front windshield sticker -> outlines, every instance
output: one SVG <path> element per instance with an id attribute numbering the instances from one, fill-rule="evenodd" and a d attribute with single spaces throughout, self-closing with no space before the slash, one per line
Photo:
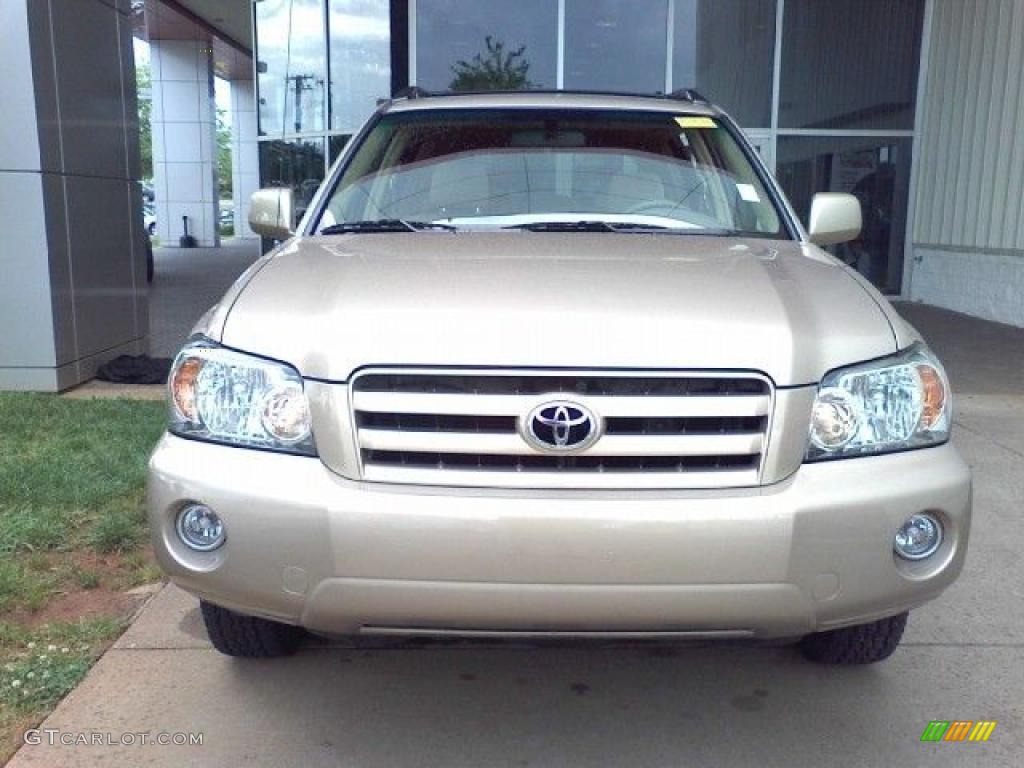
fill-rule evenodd
<path id="1" fill-rule="evenodd" d="M 712 118 L 700 116 L 678 116 L 674 118 L 676 122 L 682 129 L 709 128 L 717 128 L 717 123 Z"/>
<path id="2" fill-rule="evenodd" d="M 737 183 L 736 188 L 742 200 L 753 203 L 760 203 L 760 197 L 754 185 L 745 183 Z"/>

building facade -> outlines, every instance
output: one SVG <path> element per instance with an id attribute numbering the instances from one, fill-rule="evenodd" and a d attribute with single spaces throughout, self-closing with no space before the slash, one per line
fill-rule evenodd
<path id="1" fill-rule="evenodd" d="M 139 354 L 148 350 L 145 234 L 142 227 L 138 114 L 132 46 L 132 16 L 129 2 L 6 0 L 0 3 L 0 23 L 6 37 L 0 47 L 0 68 L 5 74 L 0 94 L 4 113 L 0 125 L 0 232 L 0 389 L 60 390 L 91 378 L 100 364 L 119 354 Z"/>
<path id="2" fill-rule="evenodd" d="M 249 193 L 258 186 L 291 185 L 303 206 L 377 102 L 413 85 L 428 90 L 503 88 L 588 89 L 657 93 L 693 87 L 734 115 L 803 216 L 816 191 L 848 191 L 861 199 L 865 224 L 861 237 L 834 250 L 886 293 L 1024 327 L 1024 0 L 336 0 L 3 0 L 0 11 L 7 42 L 0 49 L 7 119 L 0 121 L 0 325 L 0 389 L 64 389 L 92 377 L 97 367 L 117 354 L 146 352 L 150 345 L 133 35 L 148 37 L 152 52 L 152 140 L 158 235 L 165 245 L 177 245 L 186 221 L 199 244 L 216 245 L 219 216 L 213 173 L 214 124 L 211 85 L 214 75 L 232 81 L 234 219 L 244 236 Z"/>
<path id="3" fill-rule="evenodd" d="M 355 130 L 381 100 L 409 85 L 439 91 L 493 87 L 617 90 L 652 94 L 693 87 L 728 111 L 742 125 L 802 216 L 816 191 L 850 191 L 861 200 L 865 223 L 861 238 L 834 251 L 888 294 L 916 298 L 1003 322 L 1024 324 L 1024 224 L 1019 193 L 1024 171 L 1020 125 L 1024 116 L 1023 0 L 517 0 L 256 0 L 254 7 L 261 183 L 294 186 L 302 207 Z"/>

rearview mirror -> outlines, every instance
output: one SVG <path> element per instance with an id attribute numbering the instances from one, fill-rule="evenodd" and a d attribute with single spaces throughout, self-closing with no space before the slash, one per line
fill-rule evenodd
<path id="1" fill-rule="evenodd" d="M 862 214 L 859 200 L 853 194 L 839 193 L 818 193 L 813 196 L 808 225 L 808 234 L 811 242 L 821 246 L 847 242 L 856 238 L 860 233 L 862 226 Z"/>
<path id="2" fill-rule="evenodd" d="M 293 189 L 283 188 L 268 188 L 259 190 L 252 195 L 249 216 L 249 225 L 254 232 L 266 238 L 283 241 L 291 237 L 294 232 L 295 211 Z"/>

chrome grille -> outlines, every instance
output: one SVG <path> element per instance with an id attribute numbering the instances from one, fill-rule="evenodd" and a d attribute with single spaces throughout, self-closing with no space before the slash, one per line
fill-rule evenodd
<path id="1" fill-rule="evenodd" d="M 351 382 L 352 417 L 365 481 L 480 487 L 537 488 L 708 488 L 758 485 L 774 397 L 768 379 L 755 374 L 505 371 L 410 371 L 365 371 Z M 601 437 L 588 448 L 570 454 L 538 450 L 520 435 L 520 422 L 535 407 L 550 400 L 569 400 L 587 406 L 602 422 Z"/>

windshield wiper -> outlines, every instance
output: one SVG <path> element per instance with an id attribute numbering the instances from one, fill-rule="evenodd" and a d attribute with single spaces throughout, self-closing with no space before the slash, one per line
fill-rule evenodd
<path id="1" fill-rule="evenodd" d="M 607 222 L 594 220 L 582 220 L 573 222 L 536 222 L 504 226 L 503 229 L 519 229 L 537 232 L 614 232 L 618 231 L 615 226 Z"/>
<path id="2" fill-rule="evenodd" d="M 519 229 L 534 232 L 593 232 L 634 233 L 656 232 L 660 234 L 689 235 L 724 237 L 737 237 L 750 235 L 739 230 L 731 229 L 696 227 L 673 227 L 647 223 L 622 223 L 597 220 L 581 220 L 570 222 L 536 222 L 504 226 L 503 229 Z"/>
<path id="3" fill-rule="evenodd" d="M 537 232 L 607 232 L 624 233 L 661 230 L 671 229 L 662 225 L 645 223 L 611 222 L 599 220 L 581 220 L 564 222 L 535 222 L 505 226 L 504 229 L 520 229 Z"/>
<path id="4" fill-rule="evenodd" d="M 378 219 L 376 220 L 365 220 L 341 223 L 328 226 L 319 231 L 319 235 L 331 235 L 353 233 L 380 233 L 403 232 L 415 232 L 435 229 L 455 232 L 457 228 L 453 225 L 435 222 L 419 221 L 412 221 L 401 219 Z"/>

